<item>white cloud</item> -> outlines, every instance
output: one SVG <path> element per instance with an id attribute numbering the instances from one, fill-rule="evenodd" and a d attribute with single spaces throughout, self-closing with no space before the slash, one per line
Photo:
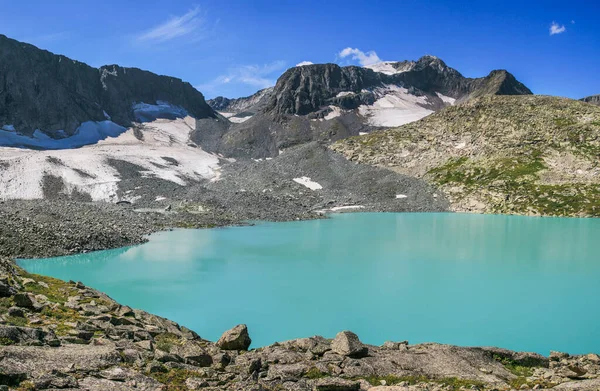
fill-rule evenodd
<path id="1" fill-rule="evenodd" d="M 212 93 L 217 91 L 219 86 L 230 84 L 242 84 L 251 86 L 257 89 L 262 89 L 275 85 L 277 78 L 285 67 L 285 61 L 275 61 L 271 63 L 262 65 L 244 65 L 232 68 L 227 74 L 222 75 L 207 83 L 195 86 L 199 91 Z"/>
<path id="2" fill-rule="evenodd" d="M 365 66 L 372 65 L 378 63 L 382 61 L 374 51 L 364 52 L 356 48 L 347 47 L 338 54 L 340 58 L 345 58 L 349 56 L 354 60 L 358 61 L 360 65 Z"/>
<path id="3" fill-rule="evenodd" d="M 188 36 L 201 30 L 204 20 L 199 16 L 201 8 L 197 7 L 190 10 L 182 16 L 173 16 L 165 22 L 150 29 L 138 35 L 135 39 L 139 42 L 144 42 L 161 43 L 185 36 Z"/>
<path id="4" fill-rule="evenodd" d="M 312 65 L 315 63 L 308 61 L 303 61 L 301 62 L 297 64 L 296 63 L 296 67 L 299 67 L 308 65 Z"/>
<path id="5" fill-rule="evenodd" d="M 558 23 L 554 22 L 552 22 L 552 23 L 549 30 L 550 35 L 553 35 L 560 34 L 566 31 L 566 27 L 563 25 L 559 25 Z"/>

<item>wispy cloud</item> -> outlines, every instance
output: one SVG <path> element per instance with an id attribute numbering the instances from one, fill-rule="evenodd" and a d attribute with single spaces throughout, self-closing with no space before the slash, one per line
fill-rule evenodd
<path id="1" fill-rule="evenodd" d="M 173 40 L 174 39 L 184 37 L 194 37 L 203 30 L 204 20 L 200 15 L 200 7 L 195 7 L 183 15 L 170 17 L 167 21 L 137 35 L 135 40 L 140 43 L 161 43 Z"/>
<path id="2" fill-rule="evenodd" d="M 356 48 L 347 47 L 341 51 L 338 55 L 341 58 L 351 57 L 354 60 L 359 62 L 359 64 L 363 66 L 372 65 L 381 61 L 376 52 L 372 51 L 364 52 Z"/>
<path id="3" fill-rule="evenodd" d="M 231 68 L 228 73 L 219 76 L 210 82 L 195 86 L 199 91 L 211 94 L 218 92 L 219 88 L 227 85 L 240 84 L 253 87 L 257 89 L 262 89 L 275 85 L 277 78 L 285 67 L 285 62 L 280 60 L 268 64 L 260 65 L 244 65 Z"/>
<path id="4" fill-rule="evenodd" d="M 315 63 L 308 61 L 303 61 L 301 62 L 297 64 L 296 63 L 296 67 L 304 66 L 308 65 L 312 65 Z"/>
<path id="5" fill-rule="evenodd" d="M 563 33 L 566 31 L 566 27 L 564 25 L 560 25 L 557 23 L 553 21 L 549 29 L 549 33 L 551 36 L 554 35 Z"/>

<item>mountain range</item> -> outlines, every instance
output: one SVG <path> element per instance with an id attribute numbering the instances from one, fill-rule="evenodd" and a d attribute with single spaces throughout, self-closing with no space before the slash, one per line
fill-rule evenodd
<path id="1" fill-rule="evenodd" d="M 482 78 L 466 78 L 435 56 L 424 56 L 417 61 L 387 62 L 368 67 L 342 66 L 334 64 L 319 64 L 294 67 L 285 72 L 278 80 L 274 88 L 263 90 L 250 97 L 232 100 L 220 97 L 208 101 L 209 105 L 230 119 L 231 124 L 217 135 L 198 134 L 196 140 L 212 150 L 233 156 L 248 156 L 256 158 L 277 156 L 280 150 L 298 144 L 314 140 L 332 141 L 382 128 L 397 126 L 417 120 L 445 107 L 485 95 L 522 95 L 533 93 L 506 70 L 497 70 Z"/>

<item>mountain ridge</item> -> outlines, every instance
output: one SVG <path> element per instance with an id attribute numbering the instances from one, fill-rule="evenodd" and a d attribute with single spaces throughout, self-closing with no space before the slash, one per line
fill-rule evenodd
<path id="1" fill-rule="evenodd" d="M 132 105 L 136 103 L 156 104 L 160 100 L 182 108 L 196 118 L 216 118 L 216 114 L 206 103 L 202 94 L 188 83 L 176 78 L 159 75 L 136 68 L 127 68 L 116 65 L 106 65 L 99 68 L 95 68 L 62 55 L 57 55 L 30 44 L 20 42 L 0 34 L 0 122 L 0 126 L 30 136 L 37 129 L 53 138 L 58 138 L 73 135 L 81 124 L 87 121 L 100 121 L 111 120 L 121 126 L 129 126 L 136 119 Z"/>

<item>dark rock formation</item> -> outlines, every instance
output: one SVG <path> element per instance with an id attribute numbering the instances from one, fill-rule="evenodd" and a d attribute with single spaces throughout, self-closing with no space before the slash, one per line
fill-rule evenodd
<path id="1" fill-rule="evenodd" d="M 595 95 L 584 98 L 582 98 L 581 101 L 582 101 L 600 106 L 600 95 Z"/>
<path id="2" fill-rule="evenodd" d="M 196 118 L 216 117 L 213 110 L 207 105 L 202 94 L 193 88 L 190 84 L 171 77 L 161 76 L 134 68 L 125 68 L 115 65 L 105 66 L 98 69 L 79 62 L 0 35 L 0 127 L 11 124 L 19 133 L 31 135 L 37 128 L 54 137 L 71 136 L 83 121 L 102 121 L 108 118 L 122 126 L 129 126 L 135 118 L 131 105 L 142 102 L 154 105 L 158 101 L 166 101 L 173 105 L 179 106 Z"/>

